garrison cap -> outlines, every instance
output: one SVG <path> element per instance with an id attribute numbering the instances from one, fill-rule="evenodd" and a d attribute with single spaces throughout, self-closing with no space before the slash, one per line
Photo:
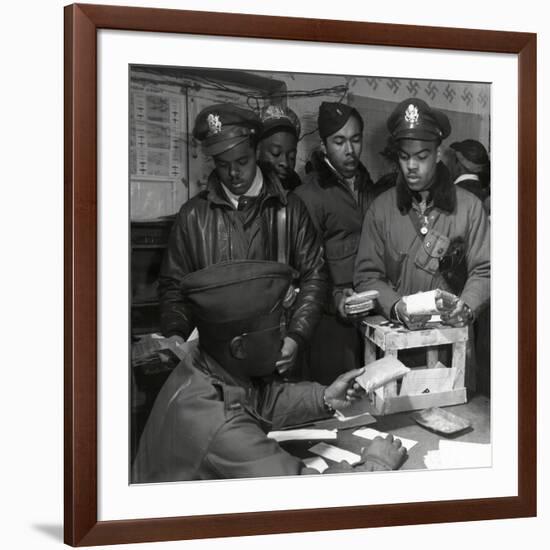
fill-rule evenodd
<path id="1" fill-rule="evenodd" d="M 297 115 L 293 110 L 287 107 L 283 107 L 278 105 L 269 105 L 262 110 L 260 116 L 263 127 L 262 133 L 260 139 L 268 136 L 277 130 L 281 131 L 286 130 L 294 134 L 297 139 L 299 138 L 301 130 L 301 125 Z"/>
<path id="2" fill-rule="evenodd" d="M 293 269 L 286 264 L 270 261 L 240 260 L 219 263 L 189 274 L 181 280 L 181 289 L 184 299 L 189 305 L 200 333 L 218 341 L 223 341 L 246 332 L 252 332 L 276 326 L 280 323 L 284 300 L 293 277 Z"/>
<path id="3" fill-rule="evenodd" d="M 449 119 L 443 112 L 432 108 L 423 100 L 415 98 L 409 98 L 400 103 L 395 109 L 388 119 L 387 124 L 388 129 L 394 140 L 407 139 L 412 139 L 430 141 L 443 140 L 450 134 L 451 130 Z"/>
<path id="4" fill-rule="evenodd" d="M 360 123 L 361 131 L 363 130 L 364 124 L 362 117 L 356 109 L 346 104 L 338 102 L 322 102 L 319 108 L 318 119 L 319 136 L 323 139 L 333 134 L 342 128 L 347 122 L 351 115 L 355 115 Z"/>
<path id="5" fill-rule="evenodd" d="M 479 141 L 471 139 L 467 139 L 461 142 L 453 142 L 450 146 L 455 152 L 456 155 L 461 164 L 472 173 L 479 173 L 489 168 L 490 162 L 488 154 L 484 146 Z"/>
<path id="6" fill-rule="evenodd" d="M 216 156 L 238 145 L 253 135 L 259 135 L 262 126 L 259 117 L 252 111 L 233 104 L 216 104 L 203 109 L 197 116 L 193 132 L 193 136 L 202 143 L 203 152 L 210 156 Z"/>

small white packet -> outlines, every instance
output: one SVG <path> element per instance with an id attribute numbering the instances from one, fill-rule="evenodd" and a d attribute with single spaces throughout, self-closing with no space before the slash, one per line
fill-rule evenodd
<path id="1" fill-rule="evenodd" d="M 411 370 L 395 357 L 384 357 L 365 366 L 365 372 L 355 379 L 368 393 L 379 388 L 394 380 L 402 377 Z"/>
<path id="2" fill-rule="evenodd" d="M 407 315 L 433 315 L 440 314 L 441 310 L 437 306 L 437 300 L 441 299 L 443 303 L 443 311 L 452 309 L 458 299 L 454 294 L 438 289 L 430 291 L 420 292 L 403 297 L 403 301 L 406 306 Z"/>

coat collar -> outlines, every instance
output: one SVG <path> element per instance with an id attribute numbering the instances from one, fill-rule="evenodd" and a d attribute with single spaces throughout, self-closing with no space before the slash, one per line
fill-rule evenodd
<path id="1" fill-rule="evenodd" d="M 267 164 L 259 163 L 258 168 L 263 175 L 264 187 L 261 193 L 262 203 L 273 197 L 283 205 L 287 205 L 287 194 L 274 170 Z M 217 174 L 214 169 L 209 176 L 206 189 L 202 193 L 208 201 L 218 206 L 227 206 L 232 208 L 232 204 L 224 192 Z"/>
<path id="2" fill-rule="evenodd" d="M 311 162 L 313 169 L 319 176 L 319 185 L 324 188 L 329 187 L 332 185 L 342 185 L 347 188 L 348 187 L 343 178 L 333 169 L 329 166 L 325 160 L 325 155 L 320 151 L 313 151 L 311 158 Z M 359 164 L 356 182 L 357 182 L 357 188 L 360 192 L 365 188 L 373 184 L 369 173 L 365 166 L 360 162 Z"/>
<path id="3" fill-rule="evenodd" d="M 451 180 L 449 171 L 443 162 L 439 162 L 436 168 L 435 181 L 430 190 L 430 200 L 435 208 L 437 208 L 448 213 L 454 212 L 456 205 L 456 190 Z M 396 188 L 397 196 L 397 204 L 398 208 L 402 214 L 406 214 L 411 208 L 415 192 L 410 191 L 401 173 L 398 175 Z"/>

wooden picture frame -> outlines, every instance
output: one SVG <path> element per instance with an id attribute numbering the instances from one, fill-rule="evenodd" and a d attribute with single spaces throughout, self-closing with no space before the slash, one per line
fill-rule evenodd
<path id="1" fill-rule="evenodd" d="M 65 264 L 65 384 L 64 388 L 65 472 L 65 543 L 75 546 L 298 532 L 412 524 L 536 516 L 536 132 L 536 34 L 524 33 L 247 15 L 76 4 L 65 7 Z M 97 468 L 97 180 L 97 33 L 98 29 L 107 29 L 356 44 L 517 54 L 519 67 L 518 128 L 519 191 L 518 196 L 519 232 L 518 239 L 519 284 L 518 355 L 518 412 L 520 429 L 518 433 L 518 495 L 513 497 L 281 511 L 113 521 L 98 521 Z"/>

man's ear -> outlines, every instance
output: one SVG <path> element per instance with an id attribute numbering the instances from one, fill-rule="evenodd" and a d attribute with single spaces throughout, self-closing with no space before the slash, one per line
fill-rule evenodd
<path id="1" fill-rule="evenodd" d="M 239 360 L 244 360 L 247 356 L 245 339 L 241 336 L 235 336 L 231 341 L 229 346 L 231 353 L 233 357 Z"/>
<path id="2" fill-rule="evenodd" d="M 320 149 L 322 153 L 326 155 L 327 153 L 326 145 L 325 144 L 324 140 L 321 139 L 320 144 Z"/>
<path id="3" fill-rule="evenodd" d="M 441 161 L 442 153 L 442 148 L 440 144 L 437 148 L 436 153 L 436 158 L 437 162 L 439 162 Z"/>

